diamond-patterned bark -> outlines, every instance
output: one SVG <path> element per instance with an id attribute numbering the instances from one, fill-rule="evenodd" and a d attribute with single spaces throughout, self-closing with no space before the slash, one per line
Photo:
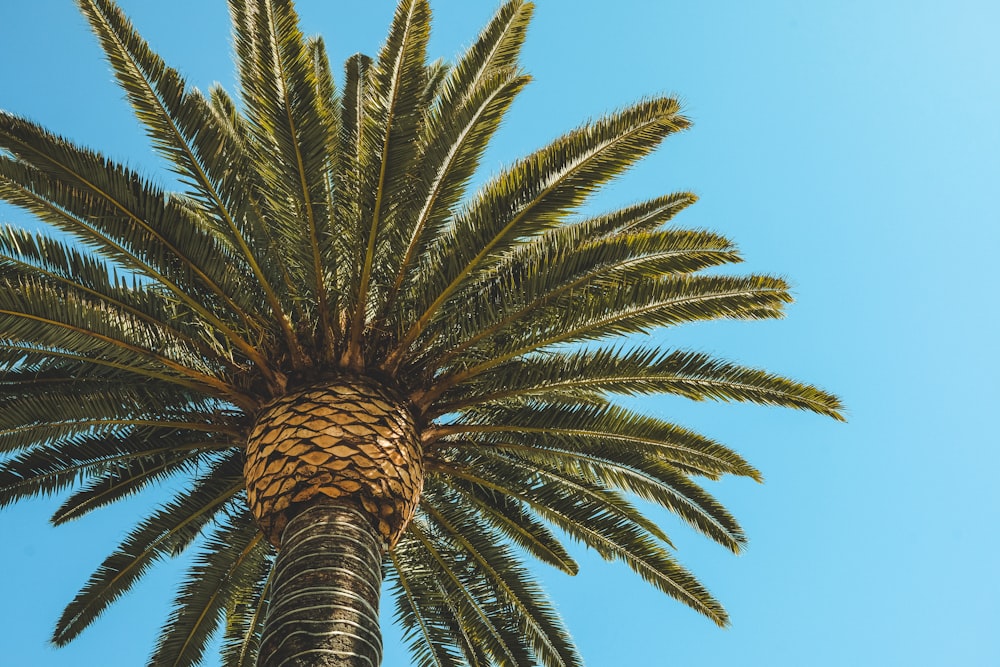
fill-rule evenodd
<path id="1" fill-rule="evenodd" d="M 305 388 L 282 397 L 266 407 L 258 417 L 248 441 L 245 469 L 249 504 L 258 523 L 272 544 L 279 546 L 282 532 L 290 519 L 314 499 L 328 498 L 352 501 L 368 513 L 376 529 L 389 545 L 394 545 L 414 512 L 423 483 L 421 452 L 415 424 L 403 401 L 386 388 L 369 379 L 351 378 Z"/>

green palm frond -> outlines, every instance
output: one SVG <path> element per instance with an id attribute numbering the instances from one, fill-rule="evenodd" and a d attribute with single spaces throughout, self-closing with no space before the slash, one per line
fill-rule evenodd
<path id="1" fill-rule="evenodd" d="M 51 517 L 52 524 L 57 525 L 79 518 L 90 512 L 133 495 L 155 483 L 159 483 L 178 474 L 195 475 L 200 467 L 212 464 L 214 451 L 207 451 L 207 442 L 206 446 L 190 451 L 173 451 L 167 454 L 135 456 L 112 465 L 103 464 L 101 471 L 89 474 L 91 480 L 66 499 Z"/>
<path id="2" fill-rule="evenodd" d="M 53 363 L 48 352 L 25 353 L 0 347 L 19 368 L 5 372 L 0 383 L 7 401 L 0 415 L 0 426 L 8 428 L 28 428 L 54 424 L 65 424 L 71 427 L 73 422 L 103 421 L 137 425 L 156 425 L 232 435 L 238 431 L 239 414 L 199 392 L 192 392 L 171 383 L 130 383 L 128 373 L 97 364 L 92 367 L 58 358 Z M 39 443 L 49 438 L 49 434 L 37 434 Z"/>
<path id="3" fill-rule="evenodd" d="M 120 83 L 126 92 L 139 120 L 146 126 L 153 144 L 177 170 L 183 181 L 191 186 L 206 208 L 200 222 L 235 249 L 233 262 L 219 262 L 216 255 L 214 265 L 239 269 L 243 263 L 248 269 L 240 274 L 253 274 L 256 283 L 251 289 L 260 288 L 277 324 L 288 340 L 292 335 L 280 294 L 274 283 L 276 258 L 267 252 L 271 248 L 252 245 L 256 241 L 269 239 L 257 210 L 247 208 L 259 195 L 260 187 L 241 167 L 248 161 L 241 158 L 240 145 L 217 119 L 204 97 L 196 91 L 190 92 L 177 72 L 165 65 L 136 32 L 119 8 L 110 0 L 77 0 L 97 36 Z M 246 309 L 239 312 L 247 326 L 254 327 L 253 309 Z M 248 344 L 243 351 L 253 357 L 257 351 Z M 255 299 L 248 304 L 261 303 Z"/>
<path id="4" fill-rule="evenodd" d="M 446 367 L 467 356 L 482 357 L 482 347 L 487 348 L 497 340 L 509 338 L 509 330 L 523 327 L 526 322 L 544 321 L 566 304 L 649 277 L 686 274 L 740 260 L 732 244 L 725 238 L 707 232 L 669 231 L 654 233 L 619 235 L 591 240 L 599 225 L 587 223 L 557 228 L 514 250 L 499 264 L 488 278 L 470 288 L 462 296 L 467 306 L 462 320 L 447 319 L 429 327 L 424 336 L 420 361 Z"/>
<path id="5" fill-rule="evenodd" d="M 422 550 L 422 559 L 428 564 L 438 583 L 446 595 L 464 635 L 468 637 L 469 643 L 489 657 L 475 661 L 481 664 L 531 664 L 533 656 L 530 644 L 520 631 L 510 613 L 506 613 L 492 584 L 468 559 L 468 555 L 450 541 L 432 533 L 416 518 L 407 529 Z"/>
<path id="6" fill-rule="evenodd" d="M 148 663 L 149 667 L 168 665 L 176 667 L 189 667 L 199 664 L 207 644 L 234 603 L 257 585 L 264 564 L 268 561 L 270 548 L 246 509 L 228 519 L 208 537 L 178 592 L 173 612 Z"/>
<path id="7" fill-rule="evenodd" d="M 401 202 L 410 197 L 409 179 L 402 176 L 412 167 L 423 117 L 419 104 L 426 82 L 425 53 L 429 32 L 429 7 L 426 0 L 402 0 L 397 7 L 387 40 L 371 69 L 369 86 L 365 88 L 366 122 L 360 128 L 360 141 L 365 148 L 360 166 L 362 251 L 359 280 L 356 287 L 346 358 L 349 365 L 357 366 L 363 362 L 360 345 L 366 322 L 370 292 L 382 292 L 388 280 L 387 259 L 398 255 L 405 240 L 404 224 L 396 214 Z"/>
<path id="8" fill-rule="evenodd" d="M 78 4 L 98 38 L 116 77 L 157 150 L 161 152 L 181 177 L 204 192 L 217 194 L 216 184 L 224 180 L 225 161 L 219 149 L 224 143 L 223 135 L 207 114 L 208 108 L 200 94 L 190 90 L 178 72 L 164 63 L 135 30 L 122 11 L 111 0 L 78 0 Z M 220 196 L 212 202 L 219 208 L 223 208 Z"/>
<path id="9" fill-rule="evenodd" d="M 241 214 L 247 196 L 237 185 L 242 174 L 232 166 L 241 164 L 239 146 L 215 120 L 207 102 L 198 91 L 189 91 L 180 75 L 161 60 L 141 38 L 121 11 L 111 0 L 78 0 L 78 4 L 97 35 L 119 82 L 127 94 L 139 120 L 145 125 L 154 146 L 164 155 L 186 183 L 190 184 L 211 213 L 204 220 L 236 247 L 267 294 L 270 307 L 277 308 L 276 296 L 270 289 L 262 271 L 263 262 L 251 242 L 267 237 L 259 232 L 260 220 Z M 281 310 L 275 310 L 276 319 L 280 319 Z"/>
<path id="10" fill-rule="evenodd" d="M 405 535 L 389 557 L 392 567 L 388 570 L 387 581 L 395 599 L 395 619 L 403 628 L 404 638 L 418 667 L 457 667 L 461 665 L 478 666 L 488 664 L 480 645 L 474 643 L 464 627 L 455 604 L 449 596 L 447 588 L 438 578 L 436 569 L 418 539 Z"/>
<path id="11" fill-rule="evenodd" d="M 527 503 L 539 516 L 555 525 L 573 538 L 593 549 L 606 559 L 623 561 L 649 583 L 668 595 L 707 616 L 721 626 L 728 623 L 728 617 L 724 609 L 699 582 L 670 556 L 667 550 L 669 544 L 646 531 L 618 508 L 594 500 L 593 496 L 566 493 L 566 487 L 551 483 L 553 476 L 530 476 L 531 465 L 512 465 L 509 458 L 490 456 L 483 462 L 483 453 L 463 453 L 452 461 L 432 464 L 431 470 L 458 478 L 511 496 Z"/>
<path id="12" fill-rule="evenodd" d="M 318 268 L 324 287 L 324 292 L 329 303 L 322 318 L 327 324 L 329 333 L 316 332 L 315 336 L 323 340 L 329 351 L 335 351 L 337 341 L 344 339 L 339 315 L 341 311 L 343 283 L 338 280 L 338 267 L 345 259 L 336 232 L 335 222 L 338 217 L 338 184 L 343 177 L 336 160 L 340 153 L 341 129 L 341 103 L 340 94 L 337 90 L 324 41 L 315 36 L 306 41 L 306 49 L 312 65 L 316 89 L 317 114 L 326 128 L 326 142 L 327 168 L 322 177 L 322 185 L 325 189 L 324 198 L 327 203 L 322 233 L 317 235 L 317 242 L 313 246 L 317 257 L 322 259 Z"/>
<path id="13" fill-rule="evenodd" d="M 607 214 L 586 221 L 595 235 L 605 236 L 614 234 L 651 232 L 661 228 L 677 214 L 697 201 L 697 197 L 694 193 L 683 192 L 668 194 L 649 201 L 631 205 Z"/>
<path id="14" fill-rule="evenodd" d="M 455 215 L 453 228 L 441 234 L 438 241 L 428 250 L 429 262 L 439 269 L 415 287 L 416 301 L 412 309 L 419 314 L 400 339 L 398 350 L 405 351 L 447 302 L 458 308 L 460 303 L 448 300 L 457 290 L 490 266 L 519 239 L 529 238 L 555 226 L 567 214 L 584 202 L 587 196 L 653 149 L 669 134 L 684 129 L 688 123 L 675 100 L 662 98 L 648 101 L 591 123 L 529 156 L 492 180 L 469 205 Z"/>
<path id="15" fill-rule="evenodd" d="M 708 438 L 651 416 L 641 415 L 613 405 L 586 405 L 572 406 L 527 403 L 508 405 L 484 406 L 474 411 L 466 411 L 461 420 L 440 428 L 436 433 L 439 441 L 432 440 L 427 444 L 433 448 L 450 446 L 453 440 L 471 442 L 473 447 L 495 444 L 548 444 L 594 452 L 609 451 L 619 448 L 671 464 L 693 469 L 710 479 L 726 474 L 759 478 L 759 472 L 734 451 Z"/>
<path id="16" fill-rule="evenodd" d="M 452 210 L 478 166 L 479 157 L 517 94 L 529 80 L 512 69 L 492 71 L 467 97 L 461 106 L 444 106 L 450 113 L 445 117 L 433 109 L 420 142 L 421 150 L 419 157 L 420 172 L 411 194 L 407 199 L 413 209 L 407 211 L 412 220 L 404 232 L 406 246 L 392 285 L 382 303 L 382 311 L 398 318 L 398 311 L 393 310 L 398 292 L 404 287 L 405 279 L 412 270 L 434 271 L 426 262 L 418 264 L 417 260 L 426 254 L 428 247 L 448 222 Z M 443 95 L 458 95 L 446 88 Z M 404 323 L 397 321 L 395 328 L 400 329 Z"/>
<path id="17" fill-rule="evenodd" d="M 345 222 L 341 226 L 341 234 L 334 247 L 339 251 L 336 272 L 338 285 L 343 286 L 341 319 L 346 321 L 347 315 L 357 311 L 360 292 L 349 287 L 359 284 L 366 244 L 366 224 L 370 224 L 371 205 L 367 200 L 369 193 L 365 186 L 367 168 L 362 165 L 366 155 L 364 139 L 366 126 L 373 123 L 365 100 L 371 95 L 373 60 L 364 54 L 355 54 L 346 61 L 344 68 L 344 86 L 342 96 L 339 151 L 336 172 L 339 176 L 336 202 L 338 218 Z M 338 323 L 339 331 L 344 323 Z"/>
<path id="18" fill-rule="evenodd" d="M 477 39 L 448 71 L 446 82 L 441 86 L 445 90 L 452 91 L 453 97 L 440 99 L 437 104 L 441 107 L 447 107 L 460 102 L 477 87 L 487 73 L 492 71 L 516 67 L 534 7 L 533 3 L 522 0 L 506 0 L 499 8 L 488 24 L 481 31 Z"/>
<path id="19" fill-rule="evenodd" d="M 229 446 L 228 443 L 217 447 L 200 434 L 189 434 L 186 438 L 161 430 L 160 435 L 174 435 L 170 446 L 154 447 L 146 438 L 147 432 L 131 433 L 120 435 L 88 432 L 80 435 L 59 437 L 59 444 L 46 447 L 36 447 L 29 451 L 7 459 L 0 466 L 0 507 L 27 498 L 43 495 L 51 495 L 79 485 L 81 481 L 105 474 L 110 470 L 132 470 L 135 475 L 143 477 L 153 464 L 167 467 L 152 472 L 154 479 L 142 478 L 147 483 L 176 472 L 171 463 L 183 467 L 192 457 Z"/>
<path id="20" fill-rule="evenodd" d="M 107 558 L 76 597 L 68 606 L 56 625 L 52 641 L 58 645 L 63 645 L 72 640 L 86 627 L 111 603 L 130 589 L 157 559 L 182 552 L 243 487 L 241 456 L 231 456 L 204 473 L 195 487 L 190 491 L 180 494 L 138 525 L 125 539 L 116 551 Z"/>
<path id="21" fill-rule="evenodd" d="M 400 255 L 395 277 L 382 305 L 383 315 L 394 314 L 395 297 L 417 260 L 424 255 L 447 221 L 453 208 L 459 200 L 478 165 L 480 157 L 514 98 L 529 79 L 518 72 L 516 64 L 532 9 L 532 4 L 513 0 L 504 4 L 490 23 L 454 67 L 438 70 L 440 81 L 435 87 L 439 95 L 431 99 L 419 141 L 418 177 L 414 192 L 403 205 L 409 203 L 408 216 L 399 215 L 405 249 Z"/>
<path id="22" fill-rule="evenodd" d="M 547 352 L 559 345 L 596 341 L 615 336 L 647 333 L 657 328 L 691 322 L 720 319 L 739 319 L 748 320 L 778 318 L 782 316 L 784 306 L 791 300 L 784 280 L 767 276 L 731 277 L 681 275 L 619 283 L 614 289 L 585 290 L 567 295 L 479 344 L 466 354 L 475 361 L 466 367 L 446 375 L 427 393 L 434 398 L 447 389 L 513 359 L 539 351 Z"/>
<path id="23" fill-rule="evenodd" d="M 0 145 L 11 136 L 10 143 L 41 163 L 39 167 L 0 156 L 0 195 L 13 204 L 21 206 L 62 231 L 75 236 L 104 259 L 156 283 L 199 319 L 204 319 L 235 347 L 267 372 L 261 354 L 247 341 L 260 333 L 243 331 L 254 319 L 242 311 L 208 273 L 219 273 L 219 268 L 203 270 L 205 266 L 223 267 L 233 276 L 231 263 L 223 260 L 229 256 L 202 228 L 198 220 L 192 220 L 189 209 L 180 206 L 132 172 L 111 164 L 98 155 L 75 147 L 22 120 L 0 112 Z M 179 243 L 197 250 L 198 259 L 180 255 Z M 235 311 L 243 322 L 234 322 L 230 314 Z M 179 218 L 189 224 L 175 224 Z"/>
<path id="24" fill-rule="evenodd" d="M 570 471 L 537 465 L 497 448 L 483 449 L 478 452 L 481 465 L 487 465 L 495 471 L 501 471 L 505 476 L 516 475 L 521 478 L 522 487 L 529 497 L 539 499 L 538 490 L 544 487 L 547 499 L 553 495 L 574 498 L 574 504 L 611 517 L 616 521 L 635 526 L 640 530 L 649 533 L 669 544 L 669 539 L 656 523 L 646 516 L 614 488 L 587 478 Z M 458 457 L 450 456 L 448 462 L 453 462 Z"/>
<path id="25" fill-rule="evenodd" d="M 320 337 L 319 347 L 331 354 L 332 342 L 325 334 L 331 322 L 331 300 L 323 266 L 330 256 L 329 248 L 332 242 L 330 184 L 326 176 L 332 160 L 329 150 L 334 129 L 322 106 L 314 60 L 298 27 L 297 17 L 290 2 L 259 2 L 235 0 L 229 3 L 234 19 L 237 61 L 242 93 L 246 102 L 247 124 L 252 138 L 250 156 L 261 182 L 270 214 L 268 219 L 290 268 L 290 280 L 306 290 L 298 296 L 304 303 L 315 304 L 317 326 L 314 333 Z"/>
<path id="26" fill-rule="evenodd" d="M 215 369 L 202 364 L 199 356 L 172 337 L 164 337 L 161 328 L 151 326 L 126 313 L 85 298 L 73 298 L 65 288 L 49 285 L 37 277 L 29 277 L 13 282 L 6 282 L 0 292 L 0 328 L 4 335 L 3 342 L 24 343 L 53 352 L 59 351 L 80 359 L 92 358 L 134 374 L 158 379 L 246 406 L 251 400 L 215 374 Z M 10 350 L 15 345 L 2 345 Z"/>
<path id="27" fill-rule="evenodd" d="M 164 335 L 178 340 L 179 344 L 192 347 L 199 356 L 210 358 L 212 363 L 227 366 L 232 370 L 238 370 L 233 349 L 226 339 L 206 337 L 202 328 L 193 327 L 175 301 L 158 290 L 141 288 L 134 276 L 117 276 L 109 273 L 106 264 L 66 244 L 42 235 L 35 235 L 9 227 L 0 227 L 0 280 L 12 285 L 32 278 L 63 291 L 77 300 L 99 301 L 103 308 L 135 318 L 144 325 L 160 329 Z"/>
<path id="28" fill-rule="evenodd" d="M 673 394 L 696 400 L 742 401 L 804 409 L 839 418 L 842 405 L 837 398 L 813 386 L 797 383 L 764 371 L 714 359 L 704 354 L 686 351 L 667 351 L 651 348 L 624 350 L 613 348 L 598 348 L 516 358 L 452 389 L 441 397 L 438 409 L 443 413 L 455 412 L 468 405 L 492 403 L 516 398 L 547 397 L 563 394 L 572 397 L 596 392 L 600 394 Z"/>
<path id="29" fill-rule="evenodd" d="M 549 564 L 571 575 L 576 575 L 579 569 L 577 564 L 549 528 L 534 516 L 524 503 L 503 494 L 456 479 L 444 479 L 440 480 L 463 497 L 463 502 L 509 541 L 532 555 L 539 560 Z"/>
<path id="30" fill-rule="evenodd" d="M 268 556 L 256 562 L 256 576 L 247 576 L 246 582 L 229 596 L 229 605 L 226 611 L 224 625 L 225 631 L 222 652 L 223 666 L 228 667 L 255 667 L 263 623 L 267 613 L 269 598 L 269 590 L 273 568 L 273 557 Z"/>
<path id="31" fill-rule="evenodd" d="M 500 601 L 507 607 L 541 664 L 568 667 L 582 663 L 564 627 L 538 586 L 520 566 L 512 551 L 506 548 L 494 533 L 463 505 L 432 484 L 426 487 L 422 508 L 429 523 L 468 556 L 468 560 L 475 565 L 476 569 L 491 582 Z"/>
<path id="32" fill-rule="evenodd" d="M 178 298 L 208 317 L 213 315 L 193 298 L 207 296 L 206 291 L 221 295 L 222 290 L 205 271 L 215 272 L 220 281 L 224 279 L 217 258 L 227 256 L 225 249 L 199 224 L 171 225 L 179 217 L 185 219 L 187 211 L 168 202 L 166 194 L 130 170 L 113 164 L 98 154 L 77 147 L 23 120 L 0 112 L 0 143 L 21 155 L 17 161 L 0 156 L 0 190 L 8 202 L 22 207 L 57 228 L 82 240 L 85 246 L 129 271 L 158 282 Z M 194 258 L 183 254 L 182 245 L 200 255 Z"/>
<path id="33" fill-rule="evenodd" d="M 425 86 L 422 96 L 421 106 L 428 109 L 438 94 L 441 86 L 451 68 L 450 64 L 440 58 L 426 66 Z"/>
<path id="34" fill-rule="evenodd" d="M 746 542 L 746 537 L 735 519 L 714 499 L 672 466 L 629 452 L 615 451 L 605 454 L 521 446 L 501 445 L 496 446 L 496 450 L 516 457 L 550 474 L 558 474 L 600 488 L 619 489 L 666 508 L 707 536 L 738 554 Z"/>

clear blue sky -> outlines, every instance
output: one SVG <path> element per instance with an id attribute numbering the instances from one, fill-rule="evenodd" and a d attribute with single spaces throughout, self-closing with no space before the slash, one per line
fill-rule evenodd
<path id="1" fill-rule="evenodd" d="M 1000 239 L 1000 38 L 1000 5 L 992 0 L 818 1 L 539 0 L 523 63 L 536 79 L 518 102 L 489 158 L 492 166 L 511 160 L 586 119 L 649 94 L 679 94 L 696 124 L 614 185 L 594 204 L 602 208 L 679 189 L 694 189 L 702 198 L 679 222 L 724 232 L 741 244 L 748 271 L 774 272 L 791 278 L 797 299 L 784 321 L 748 324 L 712 323 L 655 334 L 664 346 L 691 347 L 814 382 L 840 394 L 849 406 L 849 424 L 776 409 L 656 399 L 639 405 L 733 445 L 764 472 L 766 484 L 737 481 L 712 487 L 744 523 L 752 543 L 738 558 L 664 517 L 681 557 L 729 608 L 734 625 L 725 631 L 650 589 L 626 569 L 585 555 L 578 578 L 540 571 L 590 665 L 758 665 L 772 667 L 868 665 L 999 665 L 1000 577 L 997 573 L 1000 450 L 994 425 L 1000 410 L 996 260 Z M 5 603 L 0 626 L 0 664 L 16 666 L 132 667 L 144 663 L 183 563 L 163 565 L 69 648 L 55 650 L 45 641 L 62 607 L 153 498 L 146 496 L 56 530 L 44 524 L 53 502 L 41 501 L 0 512 Z M 134 122 L 90 34 L 69 0 L 5 1 L 0 9 L 0 105 L 154 174 L 161 167 Z M 121 1 L 156 49 L 200 88 L 218 81 L 233 89 L 224 0 Z M 299 0 L 306 32 L 323 34 L 336 62 L 357 51 L 376 53 L 392 12 L 392 1 Z M 469 42 L 494 9 L 492 0 L 431 0 L 436 15 L 431 55 L 450 58 Z M 386 627 L 387 665 L 408 665 L 393 628 Z M 0 208 L 0 221 L 25 221 L 18 212 Z"/>

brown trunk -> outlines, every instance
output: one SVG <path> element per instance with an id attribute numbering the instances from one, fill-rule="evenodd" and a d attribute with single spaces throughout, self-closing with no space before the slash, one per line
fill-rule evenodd
<path id="1" fill-rule="evenodd" d="M 326 383 L 305 387 L 277 399 L 261 412 L 248 440 L 245 469 L 249 505 L 257 521 L 271 543 L 280 548 L 282 532 L 291 519 L 310 505 L 328 499 L 342 501 L 362 509 L 387 547 L 395 544 L 414 512 L 423 484 L 422 454 L 414 420 L 404 401 L 392 391 L 369 378 L 342 378 Z"/>
<path id="2" fill-rule="evenodd" d="M 380 667 L 382 646 L 378 614 L 383 548 L 380 537 L 364 512 L 348 503 L 321 499 L 297 515 L 288 522 L 274 569 L 268 613 L 264 623 L 257 663 L 257 667 Z"/>

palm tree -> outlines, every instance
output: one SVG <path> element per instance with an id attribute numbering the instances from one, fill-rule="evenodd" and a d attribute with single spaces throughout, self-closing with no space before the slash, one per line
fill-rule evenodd
<path id="1" fill-rule="evenodd" d="M 70 491 L 52 520 L 58 525 L 167 479 L 185 480 L 176 495 L 132 529 L 59 618 L 52 641 L 61 645 L 73 639 L 161 558 L 199 549 L 149 664 L 197 665 L 213 632 L 224 628 L 224 665 L 379 665 L 382 648 L 377 613 L 384 574 L 417 665 L 580 665 L 572 640 L 521 559 L 526 554 L 573 575 L 578 567 L 561 541 L 567 537 L 629 566 L 650 584 L 724 626 L 724 608 L 673 558 L 667 537 L 627 496 L 659 504 L 735 553 L 746 540 L 735 518 L 694 481 L 729 474 L 760 478 L 737 453 L 701 435 L 619 406 L 614 396 L 657 393 L 795 407 L 841 418 L 838 399 L 814 387 L 694 352 L 657 350 L 628 335 L 697 320 L 778 318 L 790 297 L 783 279 L 703 272 L 741 259 L 731 241 L 716 234 L 664 226 L 695 198 L 687 193 L 670 194 L 598 216 L 578 212 L 590 195 L 688 123 L 674 99 L 651 98 L 584 125 L 505 169 L 472 194 L 466 192 L 488 142 L 528 77 L 516 65 L 532 5 L 508 0 L 455 64 L 426 63 L 430 11 L 425 0 L 401 0 L 378 58 L 351 56 L 338 89 L 321 39 L 302 37 L 291 0 L 230 0 L 241 102 L 216 87 L 203 96 L 153 53 L 112 0 L 78 0 L 152 143 L 169 162 L 184 190 L 169 192 L 128 168 L 15 115 L 0 113 L 0 196 L 52 226 L 48 235 L 5 226 L 0 233 L 0 452 L 0 503 Z"/>

